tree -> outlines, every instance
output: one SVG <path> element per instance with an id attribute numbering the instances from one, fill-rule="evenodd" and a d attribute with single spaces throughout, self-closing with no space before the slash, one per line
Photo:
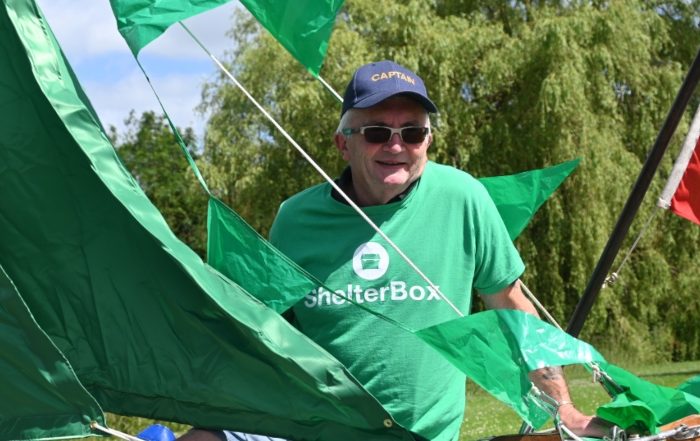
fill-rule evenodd
<path id="1" fill-rule="evenodd" d="M 199 186 L 164 117 L 149 111 L 143 113 L 138 119 L 132 110 L 125 122 L 127 132 L 120 136 L 114 127 L 110 128 L 111 138 L 123 163 L 135 178 L 149 198 L 159 210 L 174 233 L 197 252 L 201 256 L 205 256 L 206 242 L 206 227 L 207 195 Z M 191 128 L 180 131 L 187 146 L 195 145 L 195 135 Z M 197 158 L 196 151 L 190 147 L 190 154 Z"/>
<path id="2" fill-rule="evenodd" d="M 582 166 L 535 218 L 517 244 L 528 266 L 524 280 L 562 323 L 570 316 L 602 250 L 648 150 L 665 117 L 699 40 L 697 2 L 516 1 L 512 2 L 453 0 L 386 2 L 352 0 L 341 11 L 321 75 L 341 93 L 354 68 L 366 62 L 391 58 L 421 74 L 441 112 L 434 122 L 436 131 L 431 157 L 481 177 L 513 173 L 582 157 Z M 674 309 L 675 316 L 667 315 L 679 292 L 700 282 L 700 277 L 683 272 L 683 278 L 674 276 L 697 262 L 699 229 L 668 219 L 646 239 L 634 259 L 644 263 L 628 267 L 620 283 L 599 298 L 582 336 L 601 346 L 623 343 L 639 357 L 683 358 L 700 356 L 698 331 L 684 329 L 681 323 L 691 323 L 690 312 Z M 214 191 L 262 232 L 266 231 L 281 200 L 320 180 L 317 174 L 223 76 L 206 87 L 203 108 L 211 112 L 203 159 Z M 337 123 L 340 104 L 250 19 L 238 16 L 231 34 L 237 49 L 229 54 L 227 63 L 237 77 L 331 175 L 343 167 L 330 139 Z M 650 197 L 632 230 L 633 235 L 655 203 Z M 658 193 L 663 182 L 657 181 L 652 190 Z M 664 163 L 664 174 L 670 166 L 671 158 Z M 680 127 L 678 140 L 688 124 Z M 675 38 L 683 31 L 688 38 Z"/>

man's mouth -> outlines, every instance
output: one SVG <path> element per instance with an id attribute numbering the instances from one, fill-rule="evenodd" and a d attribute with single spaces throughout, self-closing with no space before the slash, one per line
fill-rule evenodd
<path id="1" fill-rule="evenodd" d="M 405 165 L 405 162 L 399 161 L 383 160 L 385 161 L 379 160 L 375 161 L 380 165 L 384 166 L 388 166 L 392 167 L 397 166 L 401 166 Z"/>

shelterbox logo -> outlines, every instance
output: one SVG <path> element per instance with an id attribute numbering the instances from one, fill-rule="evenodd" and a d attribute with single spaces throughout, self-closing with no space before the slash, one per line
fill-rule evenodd
<path id="1" fill-rule="evenodd" d="M 383 246 L 375 242 L 368 242 L 359 246 L 354 253 L 352 264 L 354 272 L 361 278 L 368 280 L 375 280 L 383 276 L 387 271 L 389 264 L 389 257 L 387 252 Z"/>
<path id="2" fill-rule="evenodd" d="M 429 286 L 423 285 L 411 285 L 405 281 L 399 280 L 390 280 L 384 286 L 374 285 L 378 282 L 370 283 L 366 286 L 349 282 L 344 289 L 338 289 L 331 291 L 323 287 L 316 288 L 306 295 L 304 305 L 308 308 L 314 308 L 326 306 L 344 305 L 349 301 L 360 304 L 367 303 L 379 303 L 412 301 L 416 302 L 433 301 L 440 302 L 441 298 L 436 290 Z M 352 262 L 353 270 L 357 276 L 367 281 L 374 281 L 385 275 L 388 269 L 390 261 L 388 253 L 383 246 L 375 242 L 367 242 L 359 246 L 354 252 Z"/>

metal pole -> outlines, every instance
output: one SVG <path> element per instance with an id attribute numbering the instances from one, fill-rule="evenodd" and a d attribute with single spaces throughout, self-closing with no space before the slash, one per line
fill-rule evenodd
<path id="1" fill-rule="evenodd" d="M 700 78 L 700 51 L 699 51 L 681 87 L 643 167 L 606 246 L 601 256 L 582 297 L 579 302 L 569 323 L 566 331 L 573 336 L 578 336 L 589 313 L 596 299 L 626 235 L 634 217 L 651 183 L 653 177 L 683 114 Z"/>

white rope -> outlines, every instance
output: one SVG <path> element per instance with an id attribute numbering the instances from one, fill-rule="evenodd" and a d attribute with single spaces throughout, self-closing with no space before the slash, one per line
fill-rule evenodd
<path id="1" fill-rule="evenodd" d="M 659 213 L 663 208 L 663 207 L 656 206 L 651 215 L 647 220 L 642 229 L 638 234 L 633 243 L 620 264 L 617 270 L 611 273 L 605 280 L 603 284 L 603 288 L 605 288 L 614 285 L 618 279 L 621 271 L 625 265 L 632 253 L 636 248 L 640 240 L 649 228 L 653 220 L 657 217 Z"/>
<path id="2" fill-rule="evenodd" d="M 310 156 L 252 96 L 210 51 L 202 44 L 182 22 L 178 22 L 184 29 L 224 73 L 245 95 L 281 133 L 293 146 L 316 170 L 346 201 L 399 255 L 455 312 L 461 317 L 465 316 L 439 289 L 399 248 L 355 203 L 314 160 Z"/>
<path id="3" fill-rule="evenodd" d="M 520 280 L 520 285 L 523 291 L 531 302 L 536 306 L 549 322 L 560 330 L 563 330 L 561 326 L 558 323 L 553 317 L 539 301 L 524 283 Z"/>
<path id="4" fill-rule="evenodd" d="M 329 90 L 342 104 L 343 100 L 343 99 L 323 78 L 320 75 L 316 78 Z"/>
<path id="5" fill-rule="evenodd" d="M 92 422 L 90 426 L 94 430 L 98 430 L 102 432 L 121 439 L 127 441 L 144 441 L 141 439 L 116 430 L 104 427 L 100 425 L 96 422 Z"/>

